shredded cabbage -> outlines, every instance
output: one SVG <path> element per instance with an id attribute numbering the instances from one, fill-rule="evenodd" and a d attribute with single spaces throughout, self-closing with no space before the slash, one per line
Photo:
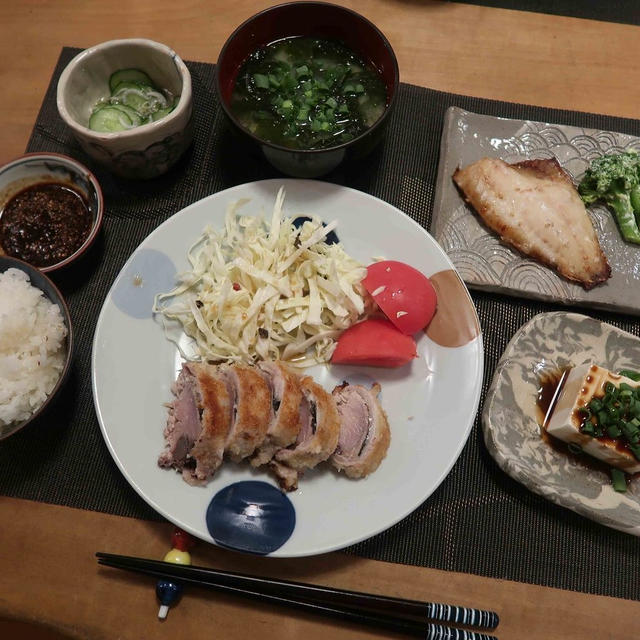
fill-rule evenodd
<path id="1" fill-rule="evenodd" d="M 329 361 L 335 348 L 336 339 L 342 331 L 367 315 L 370 310 L 370 300 L 361 284 L 366 274 L 365 267 L 349 256 L 339 243 L 327 244 L 325 238 L 337 225 L 337 220 L 325 225 L 314 216 L 297 228 L 293 223 L 296 217 L 283 217 L 284 191 L 281 187 L 277 195 L 270 224 L 261 217 L 239 215 L 239 211 L 249 200 L 240 200 L 228 205 L 224 228 L 220 232 L 208 226 L 187 253 L 192 270 L 178 275 L 176 287 L 172 291 L 156 295 L 153 312 L 162 315 L 166 330 L 168 321 L 177 321 L 194 343 L 195 357 L 208 361 L 253 363 L 259 360 L 281 359 L 301 368 Z"/>

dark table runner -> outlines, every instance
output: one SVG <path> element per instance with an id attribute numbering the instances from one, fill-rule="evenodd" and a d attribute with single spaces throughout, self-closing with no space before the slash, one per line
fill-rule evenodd
<path id="1" fill-rule="evenodd" d="M 640 3 L 636 0 L 449 0 L 460 3 L 485 6 L 506 9 L 519 10 L 564 16 L 613 22 L 640 25 Z"/>
<path id="2" fill-rule="evenodd" d="M 58 75 L 77 50 L 64 48 L 58 62 L 27 148 L 31 151 L 53 151 L 71 155 L 95 169 L 105 194 L 106 208 L 102 237 L 78 266 L 52 276 L 69 302 L 77 343 L 72 375 L 60 398 L 38 422 L 0 444 L 0 494 L 145 519 L 161 519 L 136 494 L 117 469 L 102 438 L 93 407 L 90 378 L 90 355 L 95 323 L 109 287 L 133 250 L 161 222 L 194 201 L 233 185 L 279 175 L 257 159 L 234 156 L 214 89 L 214 65 L 188 62 L 193 79 L 196 135 L 193 147 L 171 173 L 151 182 L 130 182 L 117 179 L 93 165 L 76 144 L 56 113 L 55 94 Z M 348 553 L 399 563 L 406 563 L 640 600 L 640 583 L 637 579 L 640 539 L 602 526 L 555 505 L 525 489 L 499 469 L 484 447 L 478 419 L 457 464 L 438 490 L 409 517 L 382 534 L 348 549 Z M 428 229 L 430 220 L 444 111 L 451 105 L 482 113 L 620 131 L 640 136 L 639 121 L 490 101 L 449 94 L 403 84 L 385 143 L 367 160 L 329 175 L 325 179 L 370 193 L 400 208 Z M 536 314 L 561 307 L 477 292 L 473 293 L 486 341 L 483 398 L 498 360 L 514 332 Z M 640 336 L 640 321 L 620 315 L 586 311 L 592 315 Z"/>

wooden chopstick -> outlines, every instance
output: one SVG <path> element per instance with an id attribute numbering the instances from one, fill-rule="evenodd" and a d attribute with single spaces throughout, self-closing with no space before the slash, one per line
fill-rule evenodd
<path id="1" fill-rule="evenodd" d="M 451 622 L 483 628 L 494 628 L 498 623 L 498 616 L 493 612 L 375 595 L 300 583 L 244 575 L 201 567 L 180 565 L 159 561 L 98 552 L 97 556 L 99 564 L 116 568 L 174 580 L 237 595 L 246 596 L 319 614 L 329 615 L 353 622 L 376 626 L 435 640 L 496 640 L 493 636 L 457 628 L 451 628 L 429 622 L 428 619 Z"/>

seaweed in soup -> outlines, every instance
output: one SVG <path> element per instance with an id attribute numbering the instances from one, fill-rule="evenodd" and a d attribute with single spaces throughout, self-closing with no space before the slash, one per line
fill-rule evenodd
<path id="1" fill-rule="evenodd" d="M 295 149 L 321 149 L 345 143 L 361 134 L 378 120 L 384 111 L 387 101 L 386 88 L 378 72 L 340 41 L 295 36 L 277 41 L 259 49 L 249 56 L 239 71 L 230 104 L 231 111 L 243 127 L 261 139 Z"/>

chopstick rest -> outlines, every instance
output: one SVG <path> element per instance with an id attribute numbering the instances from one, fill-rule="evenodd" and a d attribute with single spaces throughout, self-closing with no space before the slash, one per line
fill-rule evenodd
<path id="1" fill-rule="evenodd" d="M 176 527 L 172 536 L 172 548 L 165 555 L 163 559 L 164 562 L 183 565 L 191 565 L 191 556 L 189 552 L 195 543 L 194 539 L 184 531 Z M 161 578 L 156 585 L 156 594 L 160 603 L 160 607 L 158 613 L 158 618 L 165 619 L 168 613 L 170 607 L 175 605 L 181 597 L 183 588 L 180 583 Z"/>
<path id="2" fill-rule="evenodd" d="M 428 618 L 483 628 L 494 628 L 500 622 L 495 612 L 381 596 L 307 584 L 239 574 L 194 566 L 176 565 L 158 561 L 98 552 L 97 556 L 99 564 L 152 576 L 168 578 L 211 589 L 293 607 L 307 611 L 336 617 L 353 622 L 386 628 L 434 640 L 496 640 L 493 636 L 428 622 Z"/>

